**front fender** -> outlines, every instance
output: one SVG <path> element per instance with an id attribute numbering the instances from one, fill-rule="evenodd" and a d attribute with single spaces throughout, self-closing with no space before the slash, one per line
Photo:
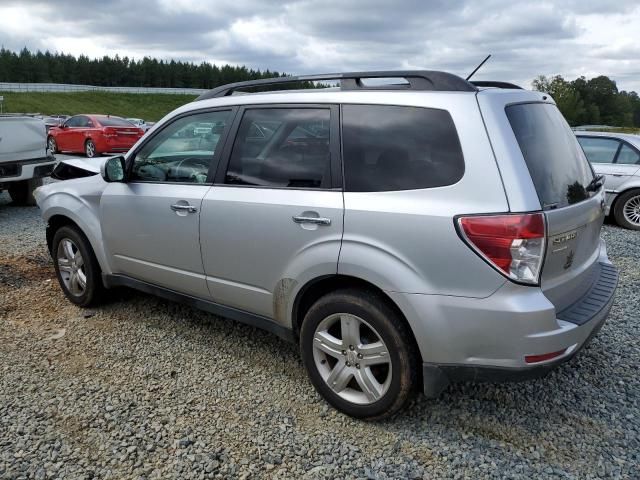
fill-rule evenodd
<path id="1" fill-rule="evenodd" d="M 35 192 L 35 197 L 43 218 L 48 223 L 55 216 L 63 216 L 76 223 L 88 239 L 104 274 L 112 273 L 112 268 L 104 252 L 99 212 L 100 199 L 106 184 L 99 175 L 90 177 L 70 180 L 49 184 L 39 188 Z"/>

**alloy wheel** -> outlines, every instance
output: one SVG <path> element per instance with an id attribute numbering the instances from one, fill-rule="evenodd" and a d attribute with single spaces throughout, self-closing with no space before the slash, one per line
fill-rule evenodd
<path id="1" fill-rule="evenodd" d="M 392 363 L 388 349 L 378 332 L 369 324 L 361 318 L 352 314 L 340 313 L 331 315 L 320 322 L 313 336 L 313 355 L 316 368 L 327 385 L 341 398 L 354 404 L 365 405 L 376 402 L 386 394 L 391 384 L 392 372 Z"/>
<path id="2" fill-rule="evenodd" d="M 49 137 L 48 142 L 48 146 L 49 152 L 53 154 L 56 153 L 56 149 L 57 147 L 55 139 L 53 137 Z"/>
<path id="3" fill-rule="evenodd" d="M 90 141 L 87 141 L 85 150 L 86 156 L 91 158 L 95 156 L 95 146 L 93 142 L 89 140 Z"/>
<path id="4" fill-rule="evenodd" d="M 636 195 L 628 199 L 623 208 L 623 213 L 626 220 L 630 223 L 636 226 L 640 226 L 640 195 Z"/>
<path id="5" fill-rule="evenodd" d="M 84 260 L 80 251 L 75 243 L 68 238 L 64 238 L 58 243 L 57 254 L 58 269 L 63 282 L 68 291 L 75 296 L 82 296 L 86 289 L 87 281 Z"/>

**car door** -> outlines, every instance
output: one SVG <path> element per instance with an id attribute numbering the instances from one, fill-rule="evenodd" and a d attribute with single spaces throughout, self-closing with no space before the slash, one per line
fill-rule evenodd
<path id="1" fill-rule="evenodd" d="M 616 192 L 630 176 L 633 176 L 638 169 L 637 163 L 640 158 L 637 150 L 625 142 L 613 137 L 599 136 L 578 136 L 578 139 L 589 161 L 591 162 L 596 173 L 601 174 L 605 176 L 605 189 L 609 192 Z"/>
<path id="2" fill-rule="evenodd" d="M 128 170 L 126 183 L 109 183 L 101 198 L 102 230 L 106 248 L 112 260 L 114 272 L 182 293 L 205 299 L 209 298 L 201 257 L 199 231 L 202 200 L 211 185 L 210 169 L 215 169 L 224 140 L 226 128 L 221 136 L 205 132 L 194 136 L 194 125 L 206 121 L 227 125 L 235 111 L 228 108 L 219 110 L 194 112 L 179 117 L 164 126 L 131 154 L 127 161 Z"/>
<path id="3" fill-rule="evenodd" d="M 82 115 L 76 117 L 76 121 L 74 126 L 70 130 L 70 145 L 69 149 L 74 152 L 84 152 L 86 146 L 84 145 L 88 130 L 91 123 L 89 117 Z"/>
<path id="4" fill-rule="evenodd" d="M 311 277 L 336 274 L 343 227 L 343 202 L 338 135 L 338 108 L 325 105 L 303 105 L 299 106 L 255 106 L 243 108 L 238 113 L 230 140 L 226 143 L 224 159 L 217 172 L 215 185 L 207 192 L 203 201 L 200 226 L 203 261 L 208 287 L 215 302 L 284 322 L 284 313 L 292 288 Z"/>
<path id="5" fill-rule="evenodd" d="M 617 168 L 616 174 L 620 175 L 621 181 L 617 188 L 621 190 L 625 188 L 625 183 L 634 176 L 638 175 L 640 168 L 640 152 L 636 147 L 622 140 L 621 146 L 616 157 L 614 164 Z"/>
<path id="6" fill-rule="evenodd" d="M 79 116 L 75 116 L 66 120 L 62 125 L 55 137 L 58 149 L 62 151 L 68 151 L 72 149 L 74 132 L 79 122 Z"/>

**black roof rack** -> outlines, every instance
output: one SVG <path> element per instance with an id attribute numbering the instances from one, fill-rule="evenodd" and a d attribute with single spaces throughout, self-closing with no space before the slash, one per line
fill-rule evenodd
<path id="1" fill-rule="evenodd" d="M 505 89 L 524 89 L 517 85 L 508 82 L 496 81 L 471 81 L 469 82 L 477 87 L 493 87 Z"/>
<path id="2" fill-rule="evenodd" d="M 422 71 L 382 71 L 337 73 L 269 78 L 228 84 L 213 89 L 200 95 L 197 100 L 222 97 L 230 95 L 237 90 L 245 88 L 261 87 L 270 85 L 287 84 L 302 82 L 340 80 L 340 90 L 407 90 L 430 91 L 461 91 L 472 92 L 478 90 L 473 84 L 453 74 L 439 71 Z M 376 78 L 404 78 L 408 83 L 388 85 L 364 85 L 362 79 L 375 79 Z"/>

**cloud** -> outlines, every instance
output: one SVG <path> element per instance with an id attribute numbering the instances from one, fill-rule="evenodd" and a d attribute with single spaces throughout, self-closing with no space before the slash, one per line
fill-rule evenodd
<path id="1" fill-rule="evenodd" d="M 297 73 L 376 69 L 442 69 L 465 76 L 488 52 L 494 55 L 478 74 L 477 78 L 513 81 L 528 87 L 535 76 L 560 74 L 569 79 L 579 76 L 608 75 L 618 81 L 620 89 L 640 91 L 640 76 L 636 38 L 640 6 L 636 0 L 618 0 L 615 4 L 594 0 L 484 1 L 412 0 L 393 2 L 378 0 L 283 0 L 219 0 L 213 3 L 196 0 L 162 0 L 133 2 L 126 0 L 72 0 L 53 3 L 41 0 L 4 0 L 0 8 L 3 26 L 0 32 L 0 44 L 11 49 L 29 48 L 95 56 L 118 54 L 138 58 L 145 56 L 246 65 L 250 67 Z"/>

